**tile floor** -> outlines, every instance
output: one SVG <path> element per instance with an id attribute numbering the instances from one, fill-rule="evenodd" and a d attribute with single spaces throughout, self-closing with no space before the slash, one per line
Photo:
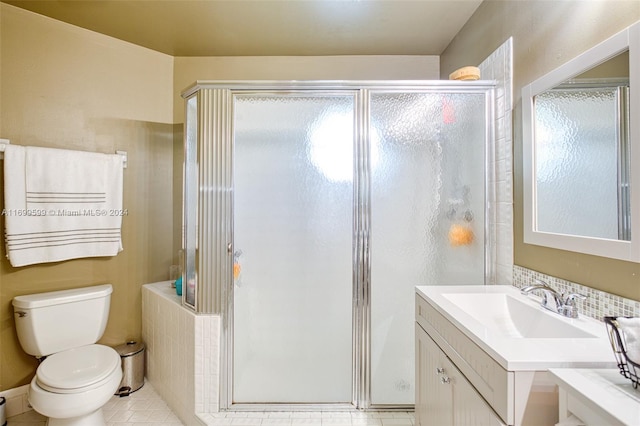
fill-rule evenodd
<path id="1" fill-rule="evenodd" d="M 142 388 L 127 397 L 121 397 L 115 396 L 104 406 L 103 410 L 104 416 L 108 426 L 176 426 L 183 425 L 153 388 L 150 383 L 146 382 Z M 8 426 L 44 426 L 47 419 L 34 411 L 30 411 L 19 415 L 8 418 Z"/>
<path id="2" fill-rule="evenodd" d="M 213 414 L 205 414 L 201 419 L 209 426 L 344 426 L 414 426 L 415 420 L 413 412 L 352 412 L 348 411 L 334 412 L 224 412 Z M 141 389 L 127 397 L 122 398 L 115 396 L 104 406 L 103 411 L 108 426 L 196 426 L 194 425 L 183 425 L 153 388 L 147 381 Z M 34 411 L 30 411 L 8 419 L 8 426 L 42 426 L 46 425 L 46 419 Z"/>

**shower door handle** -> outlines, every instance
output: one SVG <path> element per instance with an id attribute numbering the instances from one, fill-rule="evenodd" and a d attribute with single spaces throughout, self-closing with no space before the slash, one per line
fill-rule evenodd
<path id="1" fill-rule="evenodd" d="M 228 243 L 227 246 L 227 252 L 228 254 L 232 254 L 233 250 L 233 245 L 232 243 Z"/>

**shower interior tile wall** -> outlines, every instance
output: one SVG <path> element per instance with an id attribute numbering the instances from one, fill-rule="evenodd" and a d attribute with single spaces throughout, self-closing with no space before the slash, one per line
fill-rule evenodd
<path id="1" fill-rule="evenodd" d="M 628 299 L 565 280 L 551 276 L 516 265 L 513 266 L 513 274 L 514 280 L 513 285 L 519 288 L 534 284 L 536 280 L 542 280 L 561 293 L 564 292 L 580 293 L 589 296 L 586 300 L 579 303 L 579 313 L 593 318 L 602 321 L 604 316 L 621 316 L 640 317 L 640 301 Z"/>
<path id="2" fill-rule="evenodd" d="M 489 274 L 489 284 L 499 284 L 508 285 L 512 284 L 513 258 L 513 226 L 512 161 L 512 133 L 513 75 L 513 53 L 512 39 L 511 37 L 479 65 L 482 80 L 496 80 L 495 119 L 495 143 L 493 155 L 488 164 L 493 172 L 488 181 L 493 190 L 489 195 L 489 205 L 493 212 L 493 216 L 490 221 L 487 249 L 493 251 L 494 272 Z"/>

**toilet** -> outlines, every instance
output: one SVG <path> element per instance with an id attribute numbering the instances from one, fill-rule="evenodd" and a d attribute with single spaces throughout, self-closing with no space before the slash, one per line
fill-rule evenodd
<path id="1" fill-rule="evenodd" d="M 102 337 L 107 324 L 112 288 L 110 284 L 96 286 L 15 297 L 12 302 L 19 342 L 26 353 L 44 359 L 40 364 L 28 389 L 28 401 L 35 411 L 47 417 L 49 426 L 102 426 L 106 424 L 101 410 L 117 390 L 122 378 L 121 357 L 113 348 L 95 343 Z"/>

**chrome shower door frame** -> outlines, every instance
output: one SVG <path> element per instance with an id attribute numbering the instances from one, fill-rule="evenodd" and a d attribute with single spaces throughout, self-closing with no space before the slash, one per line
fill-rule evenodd
<path id="1" fill-rule="evenodd" d="M 198 247 L 192 254 L 185 250 L 186 265 L 195 265 L 195 303 L 188 303 L 183 292 L 183 304 L 199 313 L 221 314 L 221 342 L 219 404 L 221 410 L 267 411 L 271 410 L 302 411 L 388 409 L 412 409 L 413 405 L 376 405 L 371 403 L 371 370 L 370 233 L 371 211 L 370 207 L 369 120 L 370 93 L 484 93 L 486 98 L 485 201 L 487 208 L 484 225 L 485 283 L 492 282 L 495 275 L 495 236 L 491 225 L 495 222 L 493 205 L 487 200 L 493 200 L 494 170 L 494 82 L 483 81 L 469 82 L 436 81 L 198 81 L 182 93 L 185 100 L 197 94 L 199 103 L 197 129 L 199 166 L 185 163 L 185 200 L 198 200 L 184 202 L 183 247 Z M 350 404 L 237 404 L 233 402 L 233 323 L 234 301 L 233 256 L 233 101 L 235 94 L 251 94 L 259 93 L 281 95 L 305 93 L 311 96 L 315 94 L 352 94 L 355 100 L 352 257 L 353 267 L 352 298 L 352 400 Z M 223 215 L 225 223 L 206 224 L 205 218 L 212 214 Z M 190 225 L 189 221 L 197 221 L 199 226 Z M 185 153 L 189 152 L 185 135 Z M 189 168 L 198 167 L 196 175 Z M 199 213 L 194 217 L 193 208 Z M 186 270 L 183 279 L 190 273 Z"/>

